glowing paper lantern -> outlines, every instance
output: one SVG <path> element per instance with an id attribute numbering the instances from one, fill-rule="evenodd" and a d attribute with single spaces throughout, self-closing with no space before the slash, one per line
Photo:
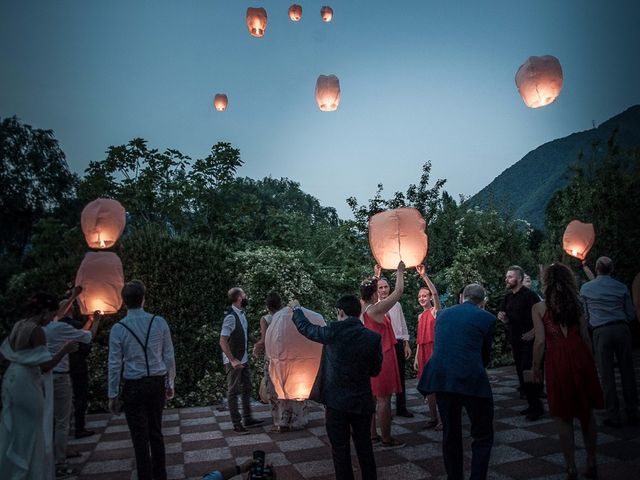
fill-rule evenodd
<path id="1" fill-rule="evenodd" d="M 586 224 L 574 219 L 566 227 L 563 237 L 563 248 L 566 253 L 582 261 L 585 259 L 595 240 L 595 234 L 593 224 Z"/>
<path id="2" fill-rule="evenodd" d="M 228 99 L 226 94 L 221 94 L 219 93 L 215 95 L 213 105 L 214 103 L 214 108 L 218 111 L 225 111 L 227 107 L 228 103 Z"/>
<path id="3" fill-rule="evenodd" d="M 253 37 L 260 37 L 264 36 L 267 25 L 267 11 L 263 8 L 256 8 L 251 7 L 247 8 L 246 21 L 249 32 Z"/>
<path id="4" fill-rule="evenodd" d="M 407 268 L 421 264 L 426 256 L 428 249 L 428 238 L 425 231 L 426 223 L 418 210 L 414 208 L 401 208 L 378 213 L 369 219 L 369 242 L 372 253 L 378 264 L 384 269 L 396 269 L 401 260 L 405 262 Z"/>
<path id="5" fill-rule="evenodd" d="M 330 22 L 332 19 L 333 15 L 333 11 L 331 7 L 327 6 L 323 6 L 321 9 L 321 17 L 324 22 Z"/>
<path id="6" fill-rule="evenodd" d="M 301 20 L 302 14 L 302 8 L 300 5 L 294 4 L 289 7 L 288 13 L 289 17 L 292 21 L 297 22 Z"/>
<path id="7" fill-rule="evenodd" d="M 548 105 L 554 102 L 560 94 L 563 84 L 563 75 L 562 68 L 559 61 L 556 57 L 549 55 L 540 57 L 532 56 L 518 69 L 515 78 L 516 86 L 526 105 L 531 108 L 536 108 Z"/>
<path id="8" fill-rule="evenodd" d="M 75 285 L 82 287 L 82 291 L 78 297 L 78 302 L 82 314 L 91 314 L 97 310 L 106 313 L 114 313 L 118 311 L 122 304 L 121 292 L 124 285 L 124 278 L 122 264 L 118 256 L 112 252 L 88 252 L 85 256 L 76 274 Z"/>
<path id="9" fill-rule="evenodd" d="M 334 75 L 320 75 L 316 81 L 315 95 L 318 106 L 321 111 L 334 111 L 337 109 L 340 102 L 340 88 L 339 79 Z"/>
<path id="10" fill-rule="evenodd" d="M 87 243 L 90 248 L 99 249 L 111 248 L 117 241 L 124 229 L 126 222 L 125 208 L 116 200 L 100 198 L 93 201 L 86 205 L 81 214 L 81 226 Z"/>
<path id="11" fill-rule="evenodd" d="M 308 399 L 319 368 L 322 351 L 322 345 L 311 341 L 300 334 L 292 320 L 292 312 L 290 308 L 284 308 L 274 314 L 265 336 L 265 352 L 269 360 L 269 374 L 279 400 L 304 400 Z M 307 319 L 314 324 L 324 326 L 325 322 L 321 315 L 308 309 L 302 308 Z"/>

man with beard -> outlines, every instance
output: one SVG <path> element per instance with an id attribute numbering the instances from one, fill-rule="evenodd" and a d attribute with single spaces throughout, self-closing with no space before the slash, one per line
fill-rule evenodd
<path id="1" fill-rule="evenodd" d="M 247 296 L 241 288 L 235 287 L 228 291 L 228 298 L 231 304 L 231 308 L 223 321 L 219 343 L 222 350 L 227 382 L 227 391 L 228 405 L 235 432 L 242 435 L 248 433 L 247 427 L 261 425 L 263 421 L 252 418 L 250 401 L 251 389 L 251 377 L 248 360 L 248 323 L 244 309 L 248 304 Z M 241 418 L 238 406 L 238 395 L 242 398 L 243 413 Z"/>
<path id="2" fill-rule="evenodd" d="M 539 297 L 533 292 L 523 285 L 524 272 L 521 267 L 515 265 L 508 268 L 505 278 L 506 287 L 510 290 L 503 299 L 500 306 L 497 318 L 507 326 L 508 336 L 512 347 L 512 351 L 520 386 L 520 392 L 525 395 L 529 406 L 521 412 L 530 421 L 535 421 L 544 413 L 543 405 L 540 399 L 542 392 L 542 383 L 524 382 L 523 371 L 530 368 L 532 360 L 534 333 L 533 335 L 532 306 L 540 301 Z"/>

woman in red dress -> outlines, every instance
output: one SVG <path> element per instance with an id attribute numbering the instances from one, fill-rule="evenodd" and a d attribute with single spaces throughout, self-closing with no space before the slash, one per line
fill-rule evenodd
<path id="1" fill-rule="evenodd" d="M 431 357 L 434 348 L 436 317 L 437 312 L 441 307 L 437 291 L 434 285 L 426 274 L 424 265 L 421 264 L 416 267 L 417 272 L 423 279 L 427 286 L 419 289 L 418 296 L 418 302 L 423 309 L 418 319 L 417 332 L 417 346 L 414 367 L 417 373 L 417 378 L 420 379 L 423 369 Z M 440 430 L 442 426 L 437 410 L 436 399 L 435 394 L 431 394 L 426 397 L 428 402 L 431 419 L 427 423 L 427 428 L 431 428 L 436 427 L 436 430 Z"/>
<path id="2" fill-rule="evenodd" d="M 585 478 L 597 478 L 596 455 L 596 439 L 597 433 L 593 410 L 604 408 L 603 396 L 590 346 L 590 342 L 574 275 L 568 267 L 562 264 L 557 263 L 550 266 L 543 272 L 542 281 L 545 300 L 533 306 L 532 314 L 535 335 L 532 371 L 534 381 L 542 381 L 541 364 L 544 355 L 548 402 L 550 414 L 555 418 L 559 431 L 561 448 L 565 458 L 569 480 L 578 478 L 575 461 L 575 445 L 573 423 L 574 418 L 579 418 L 587 456 L 587 467 Z"/>
<path id="3" fill-rule="evenodd" d="M 360 286 L 362 309 L 362 320 L 365 327 L 380 334 L 382 338 L 383 361 L 380 373 L 371 379 L 372 392 L 377 402 L 377 415 L 381 433 L 380 438 L 377 434 L 375 416 L 372 421 L 371 435 L 372 441 L 380 440 L 383 446 L 394 448 L 404 446 L 403 442 L 391 438 L 391 395 L 402 392 L 395 349 L 396 339 L 387 313 L 401 297 L 404 286 L 404 277 L 405 265 L 401 261 L 398 266 L 395 289 L 388 297 L 383 300 L 378 301 L 377 284 L 377 278 L 365 280 Z"/>

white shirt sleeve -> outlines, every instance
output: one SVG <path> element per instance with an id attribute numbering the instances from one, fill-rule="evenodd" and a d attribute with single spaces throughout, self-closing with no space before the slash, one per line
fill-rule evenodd
<path id="1" fill-rule="evenodd" d="M 233 331 L 234 331 L 235 327 L 235 319 L 234 315 L 230 314 L 224 318 L 222 327 L 221 332 L 221 336 L 230 336 Z"/>
<path id="2" fill-rule="evenodd" d="M 163 320 L 164 327 L 163 338 L 163 360 L 167 369 L 167 387 L 174 389 L 174 382 L 176 374 L 176 367 L 174 349 L 172 342 L 170 330 L 168 324 Z"/>
<path id="3" fill-rule="evenodd" d="M 90 331 L 75 328 L 67 323 L 63 323 L 65 326 L 63 332 L 60 333 L 66 340 L 75 341 L 86 344 L 91 343 L 92 335 Z"/>
<path id="4" fill-rule="evenodd" d="M 116 325 L 113 325 L 110 332 L 109 341 L 108 370 L 108 399 L 116 398 L 119 392 L 119 388 L 122 371 L 123 358 L 122 353 L 122 340 L 121 333 L 123 327 L 116 328 Z"/>

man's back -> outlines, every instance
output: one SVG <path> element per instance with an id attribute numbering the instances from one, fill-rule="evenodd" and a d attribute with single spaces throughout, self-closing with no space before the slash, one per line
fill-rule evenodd
<path id="1" fill-rule="evenodd" d="M 585 283 L 580 290 L 580 294 L 585 301 L 589 322 L 592 327 L 600 326 L 615 321 L 630 321 L 633 317 L 633 307 L 628 288 L 622 283 L 614 279 L 608 275 L 599 275 L 594 279 Z"/>

